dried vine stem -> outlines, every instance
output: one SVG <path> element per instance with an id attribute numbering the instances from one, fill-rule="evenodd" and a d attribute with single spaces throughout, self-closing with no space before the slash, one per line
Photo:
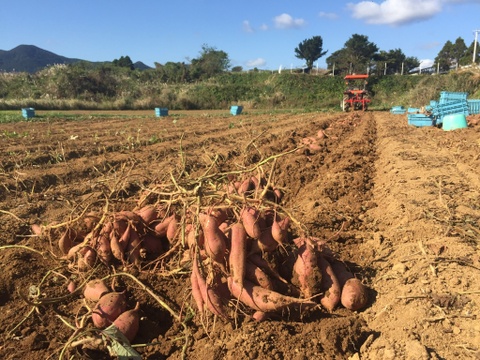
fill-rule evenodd
<path id="1" fill-rule="evenodd" d="M 182 323 L 180 315 L 179 315 L 165 302 L 156 294 L 149 288 L 133 275 L 129 273 L 124 272 L 120 272 L 120 273 L 111 274 L 106 276 L 101 279 L 103 280 L 107 280 L 111 279 L 115 277 L 119 277 L 124 276 L 129 278 L 139 285 L 141 289 L 145 291 L 154 299 L 165 309 L 171 314 L 174 319 L 181 323 Z"/>

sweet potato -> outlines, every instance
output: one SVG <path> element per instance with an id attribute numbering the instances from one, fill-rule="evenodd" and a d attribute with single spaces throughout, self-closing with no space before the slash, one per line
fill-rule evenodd
<path id="1" fill-rule="evenodd" d="M 228 219 L 228 213 L 226 209 L 222 209 L 218 208 L 220 209 L 210 209 L 206 212 L 208 216 L 209 215 L 212 216 L 216 219 L 217 225 L 218 226 L 224 222 Z"/>
<path id="2" fill-rule="evenodd" d="M 317 257 L 317 262 L 322 274 L 321 287 L 323 294 L 320 301 L 323 307 L 329 311 L 333 311 L 340 301 L 341 293 L 341 288 L 337 278 L 334 272 L 330 263 L 323 256 L 319 254 Z"/>
<path id="3" fill-rule="evenodd" d="M 43 234 L 43 230 L 44 230 L 43 226 L 38 224 L 32 224 L 31 226 L 31 230 L 32 234 L 33 234 L 37 236 L 41 236 Z"/>
<path id="4" fill-rule="evenodd" d="M 158 237 L 156 236 L 152 233 L 148 233 L 143 237 L 143 241 L 142 245 L 146 252 L 146 256 L 149 258 L 154 258 L 162 254 L 164 250 L 162 240 Z"/>
<path id="5" fill-rule="evenodd" d="M 349 278 L 345 283 L 342 289 L 341 298 L 341 302 L 344 307 L 353 311 L 360 310 L 366 306 L 368 302 L 368 296 L 367 289 L 359 279 L 355 278 Z"/>
<path id="6" fill-rule="evenodd" d="M 70 292 L 68 293 L 73 293 L 76 289 L 76 283 L 74 281 L 70 281 L 67 285 L 67 290 Z"/>
<path id="7" fill-rule="evenodd" d="M 175 215 L 174 214 L 167 217 L 161 221 L 155 224 L 154 230 L 157 237 L 164 237 L 166 236 L 169 223 L 175 218 Z"/>
<path id="8" fill-rule="evenodd" d="M 112 261 L 113 256 L 110 244 L 111 240 L 110 239 L 110 234 L 113 229 L 112 223 L 108 222 L 104 224 L 98 236 L 95 240 L 95 248 L 98 257 L 103 263 L 108 265 Z"/>
<path id="9" fill-rule="evenodd" d="M 87 214 L 86 215 L 84 219 L 83 218 L 85 225 L 86 231 L 89 232 L 93 231 L 96 226 L 100 220 L 101 218 L 97 213 L 91 212 Z"/>
<path id="10" fill-rule="evenodd" d="M 204 303 L 197 276 L 197 271 L 193 270 L 192 269 L 190 280 L 191 278 L 192 294 L 193 298 L 200 313 L 203 313 L 204 309 Z"/>
<path id="11" fill-rule="evenodd" d="M 86 285 L 84 291 L 84 295 L 85 299 L 92 301 L 97 301 L 104 295 L 110 291 L 104 282 L 100 279 L 96 279 L 89 281 Z"/>
<path id="12" fill-rule="evenodd" d="M 245 264 L 245 278 L 256 285 L 258 285 L 266 289 L 273 290 L 273 282 L 265 272 L 258 266 L 247 260 Z"/>
<path id="13" fill-rule="evenodd" d="M 140 322 L 139 307 L 138 301 L 134 309 L 128 310 L 122 313 L 115 319 L 113 323 L 118 330 L 131 342 L 132 342 L 136 335 L 139 329 Z"/>
<path id="14" fill-rule="evenodd" d="M 251 238 L 258 239 L 260 238 L 262 232 L 261 225 L 261 221 L 260 212 L 254 208 L 250 207 L 246 207 L 242 209 L 240 216 L 243 224 L 247 233 Z"/>
<path id="15" fill-rule="evenodd" d="M 132 233 L 132 227 L 130 223 L 126 223 L 125 231 L 118 237 L 116 230 L 111 232 L 110 240 L 110 244 L 113 255 L 116 259 L 123 261 L 125 251 L 127 246 L 130 241 L 131 231 Z M 115 222 L 114 225 L 115 228 Z"/>
<path id="16" fill-rule="evenodd" d="M 354 275 L 349 271 L 344 263 L 338 260 L 334 259 L 333 258 L 330 262 L 333 270 L 341 288 L 343 288 L 344 285 L 348 279 L 354 278 Z"/>
<path id="17" fill-rule="evenodd" d="M 145 224 L 149 224 L 158 219 L 160 215 L 159 213 L 159 209 L 153 205 L 146 205 L 134 212 L 137 214 L 141 217 Z"/>
<path id="18" fill-rule="evenodd" d="M 189 249 L 193 249 L 196 246 L 203 248 L 204 246 L 204 237 L 203 230 L 199 229 L 193 229 L 193 228 L 187 232 L 187 244 Z"/>
<path id="19" fill-rule="evenodd" d="M 85 246 L 77 253 L 78 257 L 77 262 L 77 269 L 80 271 L 86 271 L 91 269 L 95 266 L 97 255 L 96 257 L 96 252 L 89 246 Z"/>
<path id="20" fill-rule="evenodd" d="M 317 263 L 316 249 L 312 245 L 308 238 L 298 238 L 294 240 L 298 247 L 298 256 L 293 268 L 294 274 L 292 281 L 293 284 L 298 286 L 304 297 L 309 298 L 320 293 L 321 291 L 321 287 L 322 275 Z"/>
<path id="21" fill-rule="evenodd" d="M 142 243 L 143 243 L 139 236 L 139 235 L 135 229 L 132 229 L 130 235 L 130 239 L 126 249 L 126 253 L 128 254 L 128 262 L 136 265 L 139 266 L 142 260 Z"/>
<path id="22" fill-rule="evenodd" d="M 245 194 L 247 195 L 248 194 L 255 190 L 255 185 L 251 178 L 244 179 L 241 183 L 240 187 L 238 188 L 238 192 L 240 195 Z"/>
<path id="23" fill-rule="evenodd" d="M 178 220 L 176 216 L 173 216 L 167 227 L 166 234 L 166 236 L 169 242 L 172 244 L 174 243 L 177 236 L 179 232 L 179 225 Z"/>
<path id="24" fill-rule="evenodd" d="M 355 311 L 360 310 L 366 306 L 368 302 L 368 290 L 359 279 L 356 279 L 352 273 L 348 269 L 344 263 L 338 260 L 332 260 L 331 262 L 332 268 L 338 280 L 341 289 L 341 304 L 346 308 Z"/>
<path id="25" fill-rule="evenodd" d="M 92 314 L 92 320 L 94 324 L 97 328 L 104 328 L 110 326 L 115 320 L 118 316 L 126 310 L 126 300 L 124 292 L 111 292 L 102 296 L 97 303 L 94 308 Z"/>
<path id="26" fill-rule="evenodd" d="M 230 274 L 234 282 L 238 283 L 241 286 L 243 286 L 243 280 L 245 276 L 245 266 L 247 250 L 247 235 L 243 224 L 239 223 L 235 223 L 231 229 L 231 247 L 229 257 L 229 264 Z"/>
<path id="27" fill-rule="evenodd" d="M 301 307 L 305 310 L 309 308 L 313 307 L 317 304 L 309 300 L 301 299 L 283 295 L 279 293 L 255 285 L 251 282 L 245 279 L 243 288 L 239 286 L 239 284 L 235 283 L 231 277 L 228 277 L 228 285 L 232 295 L 246 305 L 255 310 L 265 312 L 273 312 L 282 310 L 288 308 L 297 307 Z"/>
<path id="28" fill-rule="evenodd" d="M 219 230 L 215 217 L 201 213 L 200 212 L 199 217 L 200 224 L 203 230 L 204 236 L 204 244 L 205 250 L 207 254 L 211 259 L 220 264 L 224 264 L 224 260 L 226 251 L 226 237 L 223 232 Z"/>
<path id="29" fill-rule="evenodd" d="M 228 319 L 228 316 L 221 298 L 219 294 L 215 288 L 208 285 L 204 276 L 199 268 L 197 257 L 195 255 L 193 263 L 192 270 L 196 272 L 195 276 L 197 280 L 198 286 L 203 299 L 203 303 L 206 304 L 208 310 L 214 314 L 224 319 Z"/>
<path id="30" fill-rule="evenodd" d="M 275 214 L 274 219 L 273 217 L 271 232 L 273 239 L 279 243 L 280 244 L 284 243 L 287 237 L 290 219 L 286 217 L 282 220 L 278 214 Z"/>
<path id="31" fill-rule="evenodd" d="M 69 250 L 73 247 L 75 242 L 78 241 L 82 241 L 85 234 L 77 230 L 72 228 L 67 228 L 60 238 L 58 242 L 58 245 L 63 255 L 68 254 Z"/>
<path id="32" fill-rule="evenodd" d="M 270 263 L 258 253 L 253 254 L 249 254 L 248 261 L 254 264 L 262 269 L 268 276 L 271 280 L 273 285 L 273 290 L 278 292 L 282 294 L 297 297 L 301 296 L 299 290 L 293 285 L 283 278 L 277 271 L 274 266 Z"/>

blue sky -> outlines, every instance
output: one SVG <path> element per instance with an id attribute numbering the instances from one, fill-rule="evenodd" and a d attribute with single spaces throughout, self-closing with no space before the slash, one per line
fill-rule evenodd
<path id="1" fill-rule="evenodd" d="M 240 66 L 244 68 L 277 69 L 304 66 L 304 61 L 295 57 L 294 50 L 301 41 L 318 35 L 323 38 L 323 49 L 329 52 L 317 62 L 320 68 L 326 68 L 325 59 L 333 52 L 339 50 L 353 34 L 365 35 L 382 50 L 401 49 L 406 56 L 414 56 L 423 62 L 423 66 L 429 66 L 447 40 L 453 41 L 462 36 L 468 47 L 474 39 L 474 30 L 480 29 L 480 0 L 413 0 L 341 1 L 247 0 L 240 1 L 220 0 L 138 0 L 134 1 L 116 0 L 0 0 L 0 50 L 9 50 L 21 44 L 34 45 L 62 56 L 93 61 L 109 61 L 128 55 L 133 62 L 140 61 L 153 67 L 155 62 L 163 64 L 169 61 L 185 62 L 198 57 L 204 44 L 226 52 L 229 56 L 232 66 Z"/>

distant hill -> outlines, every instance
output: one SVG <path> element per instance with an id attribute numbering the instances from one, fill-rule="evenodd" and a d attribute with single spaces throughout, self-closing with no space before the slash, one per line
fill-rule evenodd
<path id="1" fill-rule="evenodd" d="M 20 45 L 8 51 L 0 50 L 0 71 L 13 72 L 12 71 L 34 73 L 50 65 L 59 64 L 70 64 L 81 61 L 92 62 L 80 59 L 72 58 L 68 58 L 37 47 L 33 45 Z M 134 63 L 134 67 L 141 70 L 150 69 L 150 67 L 139 61 L 139 62 Z"/>

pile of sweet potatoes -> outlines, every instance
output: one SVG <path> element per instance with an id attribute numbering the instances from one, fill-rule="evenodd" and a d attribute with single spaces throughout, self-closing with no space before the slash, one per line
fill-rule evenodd
<path id="1" fill-rule="evenodd" d="M 101 214 L 88 214 L 82 217 L 81 226 L 69 226 L 57 242 L 63 257 L 69 261 L 71 267 L 80 271 L 87 271 L 99 265 L 130 267 L 134 266 L 141 270 L 149 262 L 174 251 L 180 252 L 181 265 L 189 270 L 193 302 L 200 313 L 209 312 L 224 319 L 232 319 L 239 307 L 259 321 L 286 313 L 301 313 L 305 310 L 322 307 L 325 311 L 332 311 L 341 304 L 347 309 L 356 310 L 364 308 L 368 301 L 368 292 L 364 285 L 350 273 L 344 264 L 329 248 L 325 241 L 305 234 L 305 229 L 281 206 L 282 192 L 264 178 L 243 174 L 242 178 L 229 177 L 227 182 L 219 185 L 210 180 L 209 185 L 194 183 L 189 188 L 179 186 L 155 188 L 142 197 L 134 209 Z M 122 307 L 111 316 L 104 315 L 112 299 L 102 300 L 106 296 L 121 300 L 122 295 L 109 292 L 99 298 L 93 318 L 95 325 L 101 327 L 106 322 L 115 323 L 117 315 L 122 320 L 120 324 L 135 321 L 134 329 L 138 329 L 137 320 L 130 319 L 139 309 L 125 311 Z M 121 317 L 125 312 L 129 317 L 126 322 Z"/>

